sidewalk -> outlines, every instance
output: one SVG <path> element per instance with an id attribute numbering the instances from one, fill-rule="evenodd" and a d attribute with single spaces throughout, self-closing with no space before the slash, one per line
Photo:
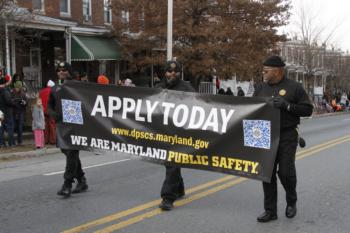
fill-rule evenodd
<path id="1" fill-rule="evenodd" d="M 5 161 L 15 160 L 23 158 L 33 157 L 45 155 L 50 154 L 58 153 L 61 151 L 54 145 L 45 145 L 45 149 L 38 149 L 40 150 L 35 149 L 34 141 L 34 137 L 32 132 L 25 132 L 24 134 L 24 138 L 23 145 L 19 146 L 0 148 L 0 162 Z M 345 112 L 328 113 L 322 114 L 313 114 L 312 117 L 308 117 L 306 118 L 311 118 L 326 117 L 335 115 L 348 114 L 350 113 L 350 110 Z"/>
<path id="2" fill-rule="evenodd" d="M 57 145 L 45 145 L 45 149 L 36 149 L 35 146 L 34 141 L 34 137 L 32 132 L 24 132 L 23 137 L 23 144 L 19 146 L 14 146 L 10 147 L 0 148 L 0 162 L 5 161 L 14 160 L 22 158 L 33 157 L 49 154 L 58 153 L 60 150 L 55 146 Z"/>

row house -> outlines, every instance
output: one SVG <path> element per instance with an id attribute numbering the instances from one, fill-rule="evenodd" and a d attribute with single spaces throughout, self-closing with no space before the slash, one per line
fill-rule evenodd
<path id="1" fill-rule="evenodd" d="M 5 67 L 7 73 L 11 74 L 18 73 L 23 74 L 25 82 L 33 93 L 46 84 L 49 79 L 55 79 L 55 65 L 61 61 L 67 61 L 71 63 L 74 70 L 81 73 L 85 72 L 88 74 L 90 81 L 95 81 L 97 76 L 102 73 L 107 75 L 113 83 L 119 79 L 123 63 L 121 60 L 121 54 L 119 45 L 113 38 L 113 31 L 112 22 L 113 16 L 109 5 L 108 0 L 17 0 L 14 6 L 16 14 L 21 13 L 21 18 L 18 17 L 13 20 L 8 20 L 4 25 L 5 40 L 0 45 L 0 66 Z"/>
<path id="2" fill-rule="evenodd" d="M 328 75 L 327 83 L 327 87 L 330 91 L 328 92 L 333 95 L 338 95 L 344 92 L 346 93 L 350 93 L 350 57 L 349 53 L 345 53 L 340 50 L 328 50 L 325 56 L 325 63 L 326 71 Z"/>
<path id="3" fill-rule="evenodd" d="M 286 62 L 286 68 L 288 77 L 301 83 L 310 96 L 313 96 L 315 100 L 320 99 L 324 94 L 331 95 L 338 95 L 343 92 L 350 93 L 350 55 L 339 49 L 328 49 L 325 45 L 321 46 L 316 45 L 307 45 L 301 41 L 297 40 L 291 40 L 279 44 L 279 49 L 281 57 L 283 57 Z"/>
<path id="4" fill-rule="evenodd" d="M 315 45 L 310 46 L 306 46 L 302 41 L 296 40 L 291 40 L 279 44 L 280 56 L 283 57 L 286 63 L 286 68 L 287 76 L 291 79 L 293 79 L 301 83 L 310 96 L 322 96 L 324 91 L 325 91 L 327 74 L 324 63 L 325 61 L 324 57 L 326 51 L 324 47 Z"/>

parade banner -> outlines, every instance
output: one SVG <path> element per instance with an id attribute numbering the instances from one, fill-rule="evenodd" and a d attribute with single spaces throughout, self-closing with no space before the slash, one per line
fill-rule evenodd
<path id="1" fill-rule="evenodd" d="M 140 157 L 147 161 L 166 165 L 221 172 L 269 182 L 271 177 L 279 140 L 279 129 L 280 115 L 279 110 L 272 107 L 268 98 L 224 96 L 194 93 L 170 90 L 95 84 L 71 81 L 64 84 L 58 93 L 57 107 L 62 113 L 62 122 L 58 123 L 58 147 L 66 149 L 89 150 L 100 149 L 125 153 Z"/>

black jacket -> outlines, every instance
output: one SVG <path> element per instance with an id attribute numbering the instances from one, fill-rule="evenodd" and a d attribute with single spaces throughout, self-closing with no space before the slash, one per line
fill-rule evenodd
<path id="1" fill-rule="evenodd" d="M 5 118 L 11 116 L 12 116 L 13 112 L 13 107 L 14 105 L 11 96 L 11 94 L 8 88 L 6 87 L 0 87 L 0 110 L 4 113 L 5 117 Z"/>
<path id="2" fill-rule="evenodd" d="M 279 96 L 283 98 L 290 103 L 289 111 L 286 109 L 281 109 L 281 131 L 291 128 L 296 128 L 299 123 L 300 125 L 300 117 L 304 117 L 312 115 L 313 107 L 307 94 L 301 85 L 295 81 L 285 78 L 283 78 L 279 83 L 275 84 L 259 83 L 261 84 L 257 85 L 253 96 L 268 97 L 275 97 Z"/>
<path id="3" fill-rule="evenodd" d="M 22 91 L 16 92 L 14 89 L 11 95 L 13 104 L 14 104 L 14 115 L 18 114 L 23 113 L 26 111 L 27 103 L 27 98 L 24 92 L 24 91 L 20 90 Z"/>
<path id="4" fill-rule="evenodd" d="M 48 101 L 47 108 L 47 114 L 53 119 L 57 122 L 61 121 L 62 117 L 61 118 L 62 113 L 61 112 L 61 108 L 59 108 L 59 106 L 57 102 L 57 93 L 61 87 L 60 85 L 55 85 L 55 86 L 51 88 L 51 90 Z"/>
<path id="5" fill-rule="evenodd" d="M 245 96 L 245 94 L 243 90 L 241 89 L 239 89 L 237 93 L 237 96 Z"/>

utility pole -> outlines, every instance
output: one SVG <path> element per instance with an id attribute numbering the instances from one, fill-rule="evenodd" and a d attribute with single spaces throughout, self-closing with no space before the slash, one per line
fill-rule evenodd
<path id="1" fill-rule="evenodd" d="M 6 39 L 5 43 L 6 57 L 6 73 L 4 74 L 9 75 L 11 75 L 10 57 L 10 47 L 9 42 L 10 38 L 8 29 L 8 25 L 6 21 L 5 23 L 5 41 Z"/>
<path id="2" fill-rule="evenodd" d="M 173 36 L 173 0 L 168 0 L 168 15 L 167 32 L 167 61 L 172 60 L 172 54 Z"/>

